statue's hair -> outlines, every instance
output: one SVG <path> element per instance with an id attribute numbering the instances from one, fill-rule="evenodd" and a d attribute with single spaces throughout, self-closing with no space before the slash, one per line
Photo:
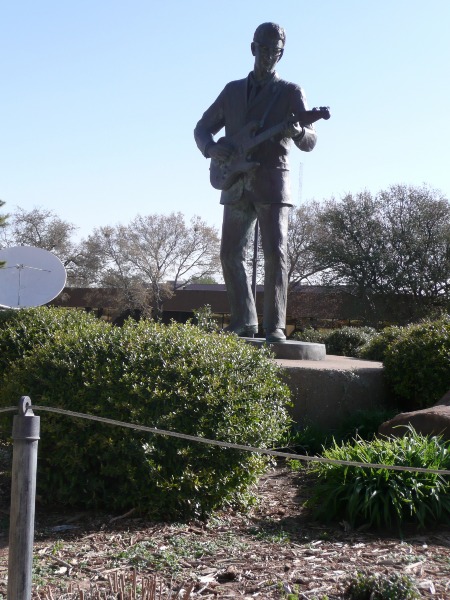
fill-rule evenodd
<path id="1" fill-rule="evenodd" d="M 254 34 L 253 40 L 258 41 L 262 38 L 271 38 L 278 41 L 279 40 L 281 41 L 284 48 L 286 38 L 286 34 L 284 28 L 279 25 L 275 23 L 270 22 L 266 22 L 258 26 Z"/>

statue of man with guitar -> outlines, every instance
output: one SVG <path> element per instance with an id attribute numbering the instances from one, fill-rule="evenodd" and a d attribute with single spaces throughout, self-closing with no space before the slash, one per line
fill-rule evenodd
<path id="1" fill-rule="evenodd" d="M 302 151 L 311 151 L 316 143 L 316 134 L 312 123 L 322 118 L 329 118 L 328 108 L 307 110 L 304 93 L 298 85 L 280 79 L 274 68 L 284 53 L 285 37 L 284 29 L 273 23 L 264 23 L 256 29 L 251 47 L 254 63 L 253 71 L 246 78 L 228 83 L 197 124 L 194 134 L 197 146 L 206 158 L 210 158 L 210 180 L 213 187 L 221 190 L 221 203 L 224 207 L 221 249 L 221 261 L 231 309 L 231 321 L 228 330 L 242 336 L 252 336 L 259 330 L 255 304 L 245 265 L 246 248 L 258 219 L 264 255 L 264 305 L 263 324 L 267 342 L 285 342 L 285 335 L 287 288 L 287 241 L 288 217 L 291 206 L 288 153 L 292 142 Z M 214 136 L 225 127 L 225 136 L 215 141 Z"/>

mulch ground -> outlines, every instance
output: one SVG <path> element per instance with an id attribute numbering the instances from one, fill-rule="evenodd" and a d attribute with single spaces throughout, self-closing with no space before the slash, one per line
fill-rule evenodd
<path id="1" fill-rule="evenodd" d="M 132 514 L 122 515 L 44 511 L 37 505 L 36 518 L 33 598 L 57 598 L 65 591 L 67 598 L 83 597 L 77 590 L 86 590 L 85 598 L 94 597 L 88 590 L 94 585 L 97 589 L 126 583 L 135 574 L 138 584 L 155 575 L 162 592 L 161 599 L 189 597 L 202 599 L 253 598 L 268 600 L 295 598 L 309 600 L 334 600 L 343 597 L 347 579 L 360 568 L 382 574 L 405 573 L 413 577 L 423 597 L 439 600 L 450 599 L 450 529 L 442 527 L 434 531 L 408 532 L 401 539 L 397 531 L 378 533 L 352 529 L 346 522 L 327 527 L 313 522 L 304 504 L 309 495 L 309 478 L 279 465 L 260 480 L 257 493 L 259 502 L 247 515 L 225 510 L 206 523 L 172 524 L 149 522 Z M 8 509 L 4 490 L 0 495 L 0 598 L 6 598 Z"/>

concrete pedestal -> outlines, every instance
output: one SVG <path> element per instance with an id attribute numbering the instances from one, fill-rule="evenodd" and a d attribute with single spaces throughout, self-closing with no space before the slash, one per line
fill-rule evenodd
<path id="1" fill-rule="evenodd" d="M 277 359 L 302 360 L 320 361 L 326 359 L 326 349 L 324 344 L 306 342 L 289 340 L 284 342 L 280 342 L 272 343 L 268 342 L 263 338 L 244 338 L 246 342 L 259 347 L 267 345 L 273 353 Z"/>
<path id="2" fill-rule="evenodd" d="M 313 424 L 325 429 L 334 429 L 354 413 L 358 411 L 381 409 L 388 406 L 388 394 L 385 383 L 382 363 L 378 362 L 346 357 L 327 355 L 325 345 L 321 344 L 288 340 L 282 343 L 267 343 L 264 338 L 244 338 L 246 342 L 259 347 L 267 345 L 275 356 L 274 361 L 281 366 L 284 379 L 290 389 L 293 406 L 290 410 L 292 418 L 300 425 Z"/>
<path id="3" fill-rule="evenodd" d="M 337 427 L 347 418 L 357 411 L 364 410 L 370 410 L 386 407 L 388 403 L 388 394 L 386 389 L 382 363 L 345 357 L 328 355 L 322 360 L 294 360 L 275 358 L 276 363 L 282 367 L 283 377 L 291 390 L 291 399 L 294 405 L 290 410 L 294 420 L 301 425 L 312 424 L 331 430 Z"/>

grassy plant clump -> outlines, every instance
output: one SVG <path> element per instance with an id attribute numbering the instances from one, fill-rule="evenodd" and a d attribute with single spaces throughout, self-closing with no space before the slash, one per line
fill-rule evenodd
<path id="1" fill-rule="evenodd" d="M 412 523 L 421 527 L 450 522 L 450 485 L 447 477 L 432 473 L 403 471 L 319 463 L 312 468 L 317 478 L 311 503 L 318 519 L 327 521 L 344 519 L 353 526 L 367 525 L 379 528 L 395 526 L 401 527 L 404 523 Z M 359 439 L 329 448 L 322 453 L 328 459 L 366 463 L 416 467 L 434 469 L 450 469 L 449 445 L 437 437 L 424 437 L 411 430 L 405 437 L 392 439 L 382 438 L 369 442 Z"/>
<path id="2" fill-rule="evenodd" d="M 349 600 L 415 600 L 421 597 L 420 593 L 412 578 L 405 574 L 392 573 L 388 575 L 378 575 L 372 574 L 366 571 L 357 571 L 355 575 L 351 577 L 348 583 L 345 595 Z"/>
<path id="3" fill-rule="evenodd" d="M 289 390 L 279 377 L 279 370 L 267 354 L 232 336 L 204 332 L 194 325 L 173 324 L 166 326 L 149 321 L 133 322 L 128 320 L 122 328 L 92 325 L 56 332 L 47 343 L 39 344 L 22 358 L 11 363 L 0 381 L 0 406 L 8 406 L 22 395 L 29 395 L 34 405 L 56 407 L 199 437 L 259 447 L 269 447 L 282 436 L 290 421 L 285 407 L 289 399 Z M 268 459 L 258 454 L 219 447 L 167 436 L 146 433 L 50 413 L 42 413 L 38 474 L 38 492 L 42 498 L 70 505 L 125 510 L 133 507 L 162 518 L 202 517 L 226 503 L 250 501 L 249 489 L 266 467 Z M 5 433 L 10 436 L 10 423 Z"/>
<path id="4" fill-rule="evenodd" d="M 385 372 L 387 380 L 397 395 L 402 400 L 406 410 L 414 410 L 426 408 L 436 403 L 449 390 L 450 380 L 450 316 L 448 315 L 436 320 L 408 326 L 399 339 L 387 347 L 384 359 Z"/>

